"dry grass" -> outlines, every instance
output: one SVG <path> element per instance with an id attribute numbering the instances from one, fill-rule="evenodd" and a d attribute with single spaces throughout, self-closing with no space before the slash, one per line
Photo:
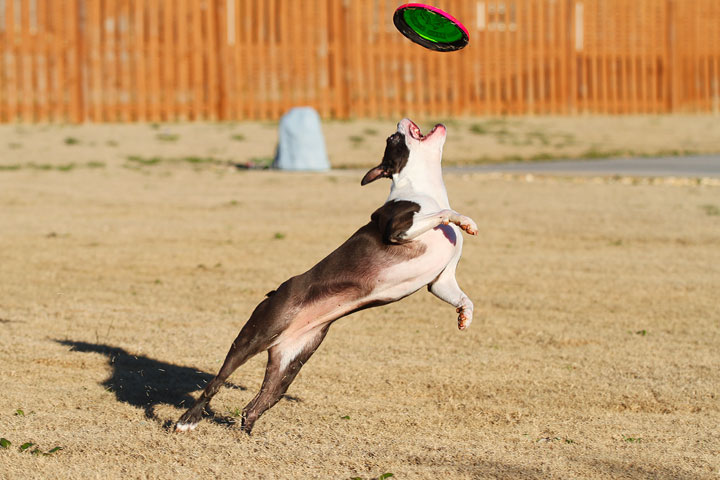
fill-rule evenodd
<path id="1" fill-rule="evenodd" d="M 476 303 L 476 319 L 468 332 L 457 331 L 454 309 L 422 291 L 398 303 L 357 313 L 338 322 L 281 402 L 260 419 L 251 438 L 225 423 L 253 396 L 262 378 L 265 356 L 255 358 L 231 377 L 234 388 L 223 389 L 214 400 L 215 421 L 207 420 L 192 434 L 176 435 L 166 428 L 184 411 L 182 407 L 217 370 L 235 334 L 261 297 L 289 276 L 305 270 L 351 234 L 387 196 L 387 182 L 360 188 L 358 171 L 314 175 L 235 171 L 164 164 L 137 168 L 78 169 L 68 172 L 23 169 L 0 173 L 0 359 L 0 435 L 14 444 L 0 453 L 0 478 L 374 478 L 389 472 L 396 478 L 661 478 L 716 478 L 720 473 L 720 373 L 718 292 L 720 288 L 720 216 L 711 213 L 720 206 L 720 188 L 705 186 L 632 185 L 549 178 L 527 182 L 476 175 L 450 175 L 445 179 L 455 209 L 476 219 L 482 235 L 467 239 L 458 280 Z M 44 452 L 58 445 L 64 449 L 47 457 L 17 451 L 23 442 L 35 442 Z"/>

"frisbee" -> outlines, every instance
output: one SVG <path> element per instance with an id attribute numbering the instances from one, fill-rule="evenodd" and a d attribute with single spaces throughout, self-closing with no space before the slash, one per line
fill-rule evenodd
<path id="1" fill-rule="evenodd" d="M 462 23 L 447 13 L 433 6 L 416 3 L 408 3 L 396 8 L 393 17 L 393 21 L 397 29 L 406 37 L 412 41 L 431 50 L 444 52 L 460 50 L 469 43 L 469 33 Z"/>

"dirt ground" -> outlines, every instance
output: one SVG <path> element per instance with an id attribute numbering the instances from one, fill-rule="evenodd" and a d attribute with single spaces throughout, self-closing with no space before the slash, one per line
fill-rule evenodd
<path id="1" fill-rule="evenodd" d="M 423 290 L 395 304 L 359 312 L 337 322 L 282 401 L 259 420 L 250 438 L 230 423 L 260 387 L 266 356 L 260 355 L 241 368 L 213 401 L 214 418 L 205 419 L 194 433 L 178 435 L 168 428 L 216 371 L 240 327 L 264 294 L 292 275 L 309 268 L 361 226 L 388 195 L 387 180 L 360 188 L 361 171 L 344 170 L 315 175 L 242 170 L 204 163 L 168 162 L 126 164 L 124 158 L 93 168 L 9 168 L 0 173 L 0 436 L 12 444 L 0 451 L 0 479 L 163 478 L 378 478 L 391 472 L 394 478 L 512 479 L 579 478 L 711 479 L 720 477 L 720 187 L 697 181 L 655 184 L 640 180 L 452 174 L 445 179 L 453 207 L 477 221 L 481 235 L 466 240 L 457 280 L 475 302 L 475 320 L 467 332 L 457 331 L 455 310 Z M 84 146 L 62 144 L 66 129 L 48 127 L 60 140 L 43 161 L 55 165 L 93 161 L 54 153 Z M 379 158 L 389 127 L 372 145 L 372 158 Z M 43 148 L 20 139 L 24 144 L 12 152 Z M 3 157 L 5 166 L 20 161 Z"/>
<path id="2" fill-rule="evenodd" d="M 673 155 L 720 152 L 720 117 L 711 115 L 691 116 L 622 116 L 464 118 L 454 119 L 416 119 L 424 132 L 440 121 L 447 125 L 449 133 L 444 160 L 447 165 L 489 163 L 505 161 L 538 161 L 560 158 L 601 158 L 619 156 Z M 0 125 L 0 170 L 101 168 L 121 164 L 131 167 L 141 164 L 161 163 L 220 164 L 267 164 L 273 159 L 277 142 L 277 123 L 248 122 L 243 123 L 100 125 L 66 126 L 49 125 L 40 127 L 28 126 Z M 378 147 L 395 128 L 396 121 L 325 121 L 322 126 L 330 162 L 334 168 L 362 168 L 379 159 Z"/>

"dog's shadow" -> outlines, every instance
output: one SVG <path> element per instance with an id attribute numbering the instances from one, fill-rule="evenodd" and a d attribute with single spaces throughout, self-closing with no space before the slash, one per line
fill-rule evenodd
<path id="1" fill-rule="evenodd" d="M 112 373 L 101 385 L 115 394 L 118 401 L 126 403 L 144 410 L 146 418 L 162 422 L 155 412 L 156 406 L 164 404 L 180 408 L 187 408 L 193 404 L 194 400 L 191 393 L 201 389 L 212 379 L 214 375 L 189 367 L 175 365 L 144 356 L 133 355 L 123 349 L 109 345 L 67 340 L 54 340 L 58 343 L 70 347 L 71 351 L 99 353 L 107 357 Z M 219 424 L 230 425 L 235 424 L 236 418 L 219 416 L 207 409 L 206 414 L 211 421 Z M 247 390 L 244 386 L 226 383 L 225 388 Z M 166 428 L 170 428 L 173 423 L 169 419 L 162 424 Z"/>

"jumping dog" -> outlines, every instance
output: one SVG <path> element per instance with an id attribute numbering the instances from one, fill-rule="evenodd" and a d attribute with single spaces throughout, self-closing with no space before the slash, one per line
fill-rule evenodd
<path id="1" fill-rule="evenodd" d="M 397 301 L 427 285 L 430 292 L 457 309 L 459 330 L 467 329 L 473 318 L 473 303 L 458 286 L 455 275 L 463 244 L 461 230 L 477 236 L 477 226 L 473 220 L 451 209 L 442 177 L 441 158 L 447 133 L 445 126 L 438 124 L 425 136 L 410 119 L 404 119 L 397 125 L 397 131 L 388 137 L 382 163 L 367 172 L 361 182 L 362 186 L 384 177 L 393 179 L 387 202 L 372 214 L 370 222 L 354 233 L 346 242 L 309 270 L 284 282 L 258 305 L 234 341 L 218 374 L 207 386 L 191 408 L 181 416 L 175 427 L 179 432 L 195 429 L 205 408 L 229 376 L 253 355 L 268 350 L 268 360 L 264 379 L 260 391 L 244 409 L 242 415 L 242 429 L 249 434 L 258 418 L 281 398 L 302 367 L 322 342 L 331 324 L 338 319 L 356 311 Z"/>

